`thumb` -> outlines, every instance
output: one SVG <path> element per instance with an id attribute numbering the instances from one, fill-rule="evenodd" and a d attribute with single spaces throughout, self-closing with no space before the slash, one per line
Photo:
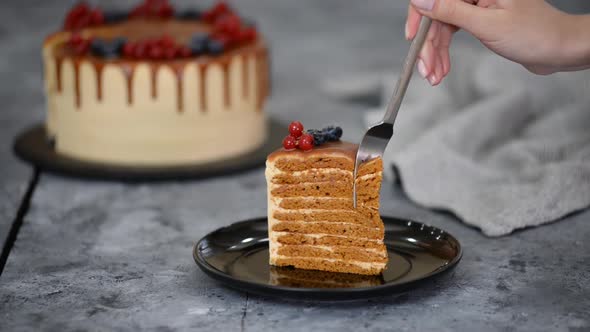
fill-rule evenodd
<path id="1" fill-rule="evenodd" d="M 467 3 L 462 0 L 411 0 L 411 4 L 422 14 L 436 20 L 453 25 L 468 31 L 476 35 L 483 33 L 486 26 L 492 25 L 493 13 L 490 9 L 480 7 Z"/>

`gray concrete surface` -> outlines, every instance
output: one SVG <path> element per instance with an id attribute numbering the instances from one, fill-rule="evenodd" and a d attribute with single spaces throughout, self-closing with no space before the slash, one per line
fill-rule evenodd
<path id="1" fill-rule="evenodd" d="M 353 303 L 299 303 L 289 299 L 269 299 L 229 290 L 210 280 L 194 265 L 190 247 L 206 233 L 229 223 L 266 214 L 264 172 L 261 168 L 245 173 L 199 181 L 130 185 L 69 179 L 43 174 L 5 270 L 0 277 L 0 331 L 53 330 L 111 330 L 124 331 L 149 330 L 260 331 L 267 330 L 306 331 L 398 330 L 409 331 L 590 331 L 590 261 L 588 244 L 590 211 L 575 214 L 559 222 L 492 240 L 445 213 L 427 210 L 409 202 L 398 185 L 384 184 L 382 214 L 409 218 L 439 226 L 456 235 L 466 248 L 463 260 L 450 276 L 403 294 Z M 284 2 L 268 0 L 244 0 L 237 3 L 248 14 L 258 17 L 263 31 L 270 38 L 273 52 L 274 94 L 267 110 L 285 123 L 292 119 L 321 124 L 341 123 L 347 139 L 357 140 L 362 132 L 360 106 L 342 103 L 323 94 L 318 85 L 326 78 L 359 71 L 396 70 L 406 49 L 402 37 L 405 3 L 380 0 L 345 2 L 335 0 Z M 3 2 L 0 36 L 2 42 L 3 96 L 12 103 L 6 116 L 6 139 L 22 125 L 42 116 L 41 79 L 37 55 L 41 37 L 55 27 L 69 1 Z M 31 171 L 10 157 L 9 149 L 1 146 L 2 170 L 10 174 L 1 180 L 21 187 Z M 470 44 L 470 38 L 462 34 L 458 42 Z M 14 213 L 9 203 L 0 213 Z M 17 201 L 20 194 L 5 189 Z"/>

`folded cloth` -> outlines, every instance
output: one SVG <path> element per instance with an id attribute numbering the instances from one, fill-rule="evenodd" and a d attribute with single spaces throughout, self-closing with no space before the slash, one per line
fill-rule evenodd
<path id="1" fill-rule="evenodd" d="M 453 56 L 453 70 L 440 87 L 431 87 L 416 75 L 412 81 L 395 125 L 394 134 L 385 155 L 385 161 L 395 166 L 406 193 L 414 201 L 427 207 L 450 210 L 467 224 L 479 227 L 487 236 L 502 236 L 518 229 L 554 221 L 570 213 L 590 206 L 590 71 L 539 76 L 532 75 L 518 65 L 487 52 L 462 49 Z M 381 119 L 385 106 L 367 114 L 365 119 L 368 125 Z M 382 79 L 388 85 L 384 89 L 384 99 L 388 99 L 396 79 L 390 77 Z"/>

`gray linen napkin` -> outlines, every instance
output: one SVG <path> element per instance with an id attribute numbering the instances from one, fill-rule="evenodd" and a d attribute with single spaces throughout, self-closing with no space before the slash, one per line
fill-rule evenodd
<path id="1" fill-rule="evenodd" d="M 466 223 L 478 227 L 488 236 L 501 236 L 521 228 L 538 225 L 556 220 L 572 212 L 590 206 L 590 72 L 562 73 L 549 76 L 534 76 L 521 67 L 493 54 L 464 49 L 454 53 L 452 73 L 441 86 L 432 88 L 416 75 L 411 84 L 396 123 L 394 136 L 386 152 L 385 160 L 396 167 L 405 191 L 410 198 L 423 206 L 450 210 Z M 384 100 L 388 98 L 395 82 L 395 77 L 384 78 Z M 383 114 L 383 108 L 368 113 L 365 120 L 369 123 L 377 122 Z"/>

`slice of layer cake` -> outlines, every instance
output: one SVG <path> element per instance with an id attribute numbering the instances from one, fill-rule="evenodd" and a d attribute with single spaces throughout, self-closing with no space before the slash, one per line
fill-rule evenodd
<path id="1" fill-rule="evenodd" d="M 378 159 L 362 164 L 357 180 L 358 200 L 357 210 L 353 208 L 352 196 L 354 163 L 357 145 L 338 141 L 315 146 L 310 151 L 280 149 L 269 155 L 266 164 L 266 176 L 268 188 L 268 209 L 270 256 L 270 264 L 277 266 L 292 266 L 296 268 L 373 275 L 380 274 L 385 268 L 387 261 L 387 252 L 384 243 L 384 226 L 379 214 L 379 194 L 382 177 L 382 160 Z"/>

